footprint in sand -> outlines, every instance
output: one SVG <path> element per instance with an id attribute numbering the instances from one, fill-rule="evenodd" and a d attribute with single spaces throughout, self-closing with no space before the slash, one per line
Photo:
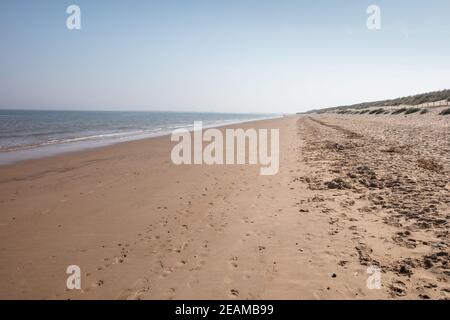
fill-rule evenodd
<path id="1" fill-rule="evenodd" d="M 229 259 L 229 264 L 232 269 L 234 269 L 238 268 L 238 262 L 237 264 L 238 258 L 237 256 L 233 257 Z"/>
<path id="2" fill-rule="evenodd" d="M 142 296 L 149 292 L 150 290 L 149 280 L 145 278 L 136 281 L 131 288 L 125 290 L 119 295 L 118 299 L 121 300 L 139 300 L 143 297 Z"/>
<path id="3" fill-rule="evenodd" d="M 229 292 L 229 296 L 234 297 L 238 297 L 239 295 L 239 291 L 235 289 L 231 289 Z"/>

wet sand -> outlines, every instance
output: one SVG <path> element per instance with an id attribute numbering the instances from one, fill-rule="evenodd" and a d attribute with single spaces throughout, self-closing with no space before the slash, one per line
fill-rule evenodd
<path id="1" fill-rule="evenodd" d="M 169 136 L 124 143 L 102 148 L 25 162 L 0 168 L 0 298 L 19 299 L 342 299 L 437 299 L 450 297 L 449 237 L 450 201 L 450 118 L 429 114 L 408 116 L 334 115 L 305 115 L 246 123 L 230 127 L 280 128 L 280 172 L 273 176 L 260 176 L 258 166 L 241 165 L 215 166 L 175 166 L 170 159 L 171 144 Z M 66 290 L 68 265 L 80 265 L 82 290 Z M 367 266 L 377 266 L 382 270 L 380 291 L 367 289 Z"/>

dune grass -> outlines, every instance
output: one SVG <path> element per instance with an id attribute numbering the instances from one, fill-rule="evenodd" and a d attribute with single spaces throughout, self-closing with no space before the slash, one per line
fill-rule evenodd
<path id="1" fill-rule="evenodd" d="M 375 109 L 369 112 L 369 114 L 373 114 L 377 115 L 383 113 L 384 111 L 384 109 L 382 108 L 377 108 L 379 109 Z"/>
<path id="2" fill-rule="evenodd" d="M 407 115 L 415 113 L 420 111 L 420 108 L 410 108 L 405 111 L 405 115 Z"/>
<path id="3" fill-rule="evenodd" d="M 408 108 L 401 108 L 396 110 L 395 110 L 390 114 L 395 115 L 397 115 L 402 113 L 408 110 L 406 109 Z"/>
<path id="4" fill-rule="evenodd" d="M 450 108 L 448 108 L 443 110 L 438 114 L 441 115 L 450 115 Z"/>

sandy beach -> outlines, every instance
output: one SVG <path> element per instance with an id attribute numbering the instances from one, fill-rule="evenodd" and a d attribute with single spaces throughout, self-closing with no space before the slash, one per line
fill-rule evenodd
<path id="1" fill-rule="evenodd" d="M 258 165 L 174 165 L 169 157 L 174 144 L 168 136 L 129 142 L 0 167 L 0 299 L 399 299 L 450 299 L 449 230 L 450 202 L 450 118 L 431 113 L 424 115 L 302 115 L 235 125 L 230 127 L 280 129 L 280 169 L 276 176 L 261 176 Z M 76 264 L 82 269 L 81 290 L 68 290 L 66 268 Z M 382 289 L 368 289 L 367 284 L 369 265 L 381 268 Z"/>

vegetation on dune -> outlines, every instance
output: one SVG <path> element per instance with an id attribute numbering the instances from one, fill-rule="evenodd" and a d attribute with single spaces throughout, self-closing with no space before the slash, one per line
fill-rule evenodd
<path id="1" fill-rule="evenodd" d="M 438 91 L 420 94 L 404 97 L 393 99 L 361 103 L 360 104 L 348 105 L 309 111 L 308 113 L 322 113 L 334 111 L 353 109 L 364 109 L 376 107 L 408 105 L 413 106 L 419 105 L 423 103 L 426 103 L 439 101 L 446 100 L 450 101 L 450 89 Z"/>
<path id="2" fill-rule="evenodd" d="M 376 109 L 371 112 L 371 114 L 375 114 L 376 115 L 384 113 L 384 109 L 382 108 L 378 108 L 380 109 Z"/>
<path id="3" fill-rule="evenodd" d="M 384 114 L 385 115 L 389 114 L 394 115 L 398 115 L 402 114 L 407 115 L 418 113 L 421 115 L 429 113 L 429 109 L 423 108 L 418 108 L 414 107 L 410 108 L 402 107 L 403 108 L 396 109 L 392 111 L 391 110 L 387 110 L 383 108 L 372 109 L 356 110 L 337 110 L 335 113 L 345 115 L 343 114 L 354 115 L 361 115 L 365 114 L 376 115 Z M 438 115 L 450 115 L 450 108 L 441 111 Z"/>
<path id="4" fill-rule="evenodd" d="M 371 110 L 369 109 L 360 111 L 358 110 L 340 110 L 335 113 L 343 115 L 346 114 L 352 115 L 356 115 L 367 114 L 365 113 L 376 115 L 381 114 L 388 113 L 390 112 L 386 111 L 382 108 L 380 108 Z"/>
<path id="5" fill-rule="evenodd" d="M 401 108 L 396 110 L 395 110 L 390 114 L 395 115 L 397 115 L 402 113 L 406 111 L 408 109 L 406 108 Z"/>
<path id="6" fill-rule="evenodd" d="M 408 115 L 416 113 L 420 113 L 421 115 L 429 113 L 429 110 L 424 108 L 418 108 L 414 107 L 410 108 L 402 107 L 403 108 L 396 109 L 392 111 L 391 110 L 387 110 L 383 108 L 372 109 L 356 110 L 337 110 L 335 113 L 345 115 L 343 114 L 354 115 L 361 115 L 365 114 L 376 115 L 384 114 L 385 115 L 389 114 L 396 115 L 405 114 L 403 115 Z M 450 115 L 450 108 L 448 108 L 439 113 L 441 115 Z"/>
<path id="7" fill-rule="evenodd" d="M 445 109 L 438 114 L 440 115 L 450 115 L 450 108 L 446 108 L 448 109 Z"/>
<path id="8" fill-rule="evenodd" d="M 420 111 L 422 109 L 418 108 L 410 108 L 405 111 L 405 115 L 412 114 Z"/>

